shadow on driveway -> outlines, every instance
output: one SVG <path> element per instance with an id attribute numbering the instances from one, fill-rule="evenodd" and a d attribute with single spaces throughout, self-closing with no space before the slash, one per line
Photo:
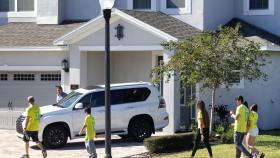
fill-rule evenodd
<path id="1" fill-rule="evenodd" d="M 135 142 L 129 139 L 122 139 L 118 138 L 120 139 L 112 139 L 112 148 L 117 147 L 130 147 L 139 146 L 143 146 L 143 143 L 139 142 Z M 80 139 L 80 141 L 76 141 L 74 142 L 68 141 L 68 142 L 64 147 L 57 149 L 46 149 L 48 150 L 52 150 L 56 151 L 63 150 L 78 150 L 85 149 L 84 139 Z M 95 140 L 96 149 L 105 148 L 105 139 L 101 138 L 102 139 Z M 33 149 L 38 150 L 40 149 L 35 145 L 30 147 Z"/>

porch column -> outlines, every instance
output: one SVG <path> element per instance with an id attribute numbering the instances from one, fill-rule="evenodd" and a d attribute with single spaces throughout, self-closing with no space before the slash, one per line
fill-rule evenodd
<path id="1" fill-rule="evenodd" d="M 179 130 L 180 124 L 180 93 L 179 89 L 180 87 L 179 82 L 177 76 L 172 76 L 169 80 L 169 82 L 166 82 L 167 78 L 165 77 L 163 85 L 163 96 L 166 102 L 166 109 L 169 115 L 169 125 L 165 128 L 163 130 L 164 133 L 169 134 L 174 134 L 175 132 Z M 164 62 L 167 63 L 170 59 L 173 54 L 173 53 L 168 51 L 164 51 L 163 58 Z"/>
<path id="2" fill-rule="evenodd" d="M 70 64 L 69 73 L 69 85 L 71 90 L 71 86 L 72 84 L 72 88 L 78 88 L 87 86 L 87 52 L 80 52 L 78 48 L 79 47 L 71 47 L 70 49 L 69 60 Z"/>

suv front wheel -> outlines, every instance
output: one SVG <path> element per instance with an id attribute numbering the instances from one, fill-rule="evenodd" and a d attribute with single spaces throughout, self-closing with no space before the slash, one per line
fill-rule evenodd
<path id="1" fill-rule="evenodd" d="M 66 129 L 60 126 L 49 126 L 44 133 L 43 137 L 43 141 L 44 145 L 45 145 L 50 148 L 56 148 L 63 147 L 67 142 L 68 137 Z"/>
<path id="2" fill-rule="evenodd" d="M 128 129 L 129 136 L 135 140 L 135 141 L 140 142 L 147 138 L 151 136 L 153 132 L 153 128 L 152 124 L 148 119 L 144 118 L 135 118 L 137 119 L 133 119 L 130 123 Z"/>

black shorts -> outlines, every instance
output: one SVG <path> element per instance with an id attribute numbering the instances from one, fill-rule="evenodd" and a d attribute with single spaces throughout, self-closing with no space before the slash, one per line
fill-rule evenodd
<path id="1" fill-rule="evenodd" d="M 30 140 L 31 137 L 33 141 L 34 142 L 38 142 L 39 141 L 38 136 L 38 131 L 25 131 L 23 135 L 23 141 L 25 142 L 29 142 Z"/>

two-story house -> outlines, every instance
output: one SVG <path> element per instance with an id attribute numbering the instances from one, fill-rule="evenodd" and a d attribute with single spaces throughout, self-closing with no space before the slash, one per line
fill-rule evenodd
<path id="1" fill-rule="evenodd" d="M 242 33 L 246 37 L 263 43 L 262 49 L 270 51 L 272 63 L 264 69 L 269 75 L 268 82 L 257 81 L 250 83 L 242 79 L 228 92 L 222 88 L 218 92 L 219 96 L 218 103 L 234 105 L 234 95 L 243 95 L 249 103 L 258 103 L 260 107 L 260 127 L 264 129 L 280 128 L 278 111 L 280 111 L 280 90 L 277 86 L 280 78 L 278 67 L 280 66 L 280 28 L 280 2 L 275 0 L 151 0 L 116 0 L 111 20 L 111 83 L 123 82 L 150 81 L 150 70 L 162 60 L 166 62 L 175 53 L 164 50 L 160 43 L 165 41 L 178 40 L 193 36 L 204 30 L 214 30 L 220 25 L 235 26 L 239 21 L 242 25 Z M 68 93 L 72 89 L 89 85 L 104 84 L 104 20 L 102 16 L 98 0 L 0 0 L 0 106 L 12 105 L 18 107 L 26 107 L 26 96 L 33 95 L 41 105 L 55 103 L 55 85 L 61 84 Z M 167 83 L 163 82 L 162 91 L 167 103 L 167 110 L 170 115 L 170 123 L 166 131 L 172 133 L 178 130 L 181 124 L 195 117 L 195 108 L 185 108 L 185 99 L 191 96 L 198 96 L 210 104 L 210 98 L 208 93 L 200 94 L 198 86 L 182 88 L 177 80 L 173 78 Z"/>

